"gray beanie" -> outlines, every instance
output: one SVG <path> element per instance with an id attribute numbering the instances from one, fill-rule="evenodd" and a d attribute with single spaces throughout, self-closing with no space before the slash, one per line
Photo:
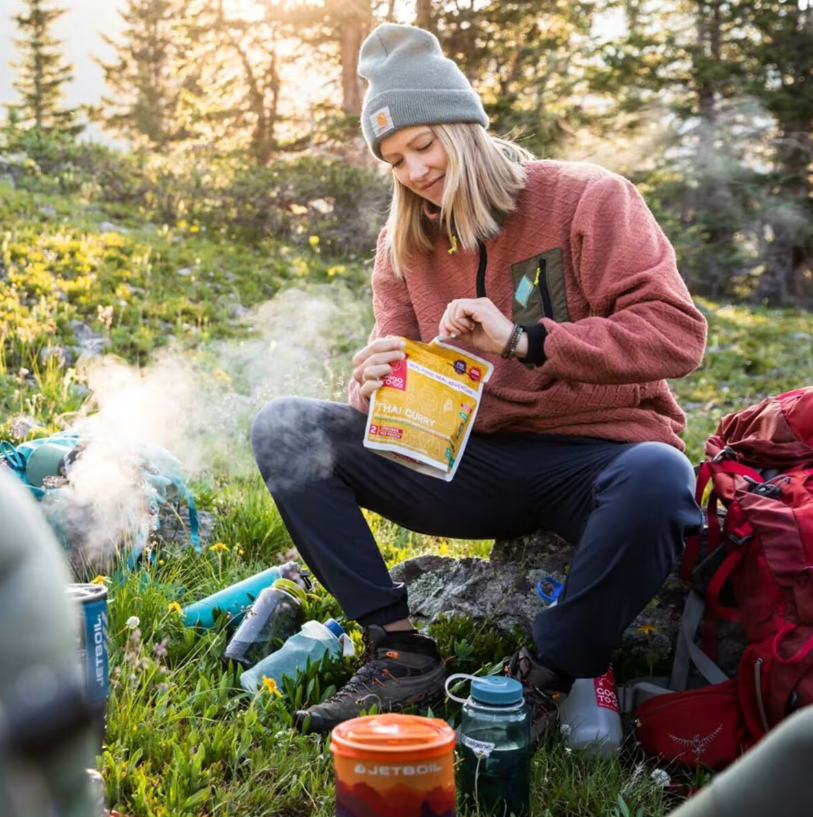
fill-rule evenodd
<path id="1" fill-rule="evenodd" d="M 475 122 L 487 128 L 488 120 L 479 97 L 454 61 L 444 57 L 437 39 L 432 33 L 413 26 L 394 24 L 382 24 L 367 37 L 361 48 L 359 60 L 359 74 L 369 82 L 361 115 L 363 133 L 372 152 L 381 160 L 380 141 L 397 131 L 411 126 L 463 122 Z"/>

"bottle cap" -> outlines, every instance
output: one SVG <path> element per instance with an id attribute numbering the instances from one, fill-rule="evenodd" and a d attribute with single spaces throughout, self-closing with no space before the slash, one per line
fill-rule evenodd
<path id="1" fill-rule="evenodd" d="M 305 592 L 300 586 L 290 579 L 281 578 L 276 580 L 272 583 L 272 587 L 283 591 L 294 597 L 299 601 L 304 603 L 308 600 Z"/>
<path id="2" fill-rule="evenodd" d="M 509 705 L 523 702 L 523 690 L 520 682 L 512 678 L 493 676 L 474 678 L 471 683 L 471 698 L 476 702 L 495 705 Z"/>
<path id="3" fill-rule="evenodd" d="M 338 638 L 345 633 L 344 629 L 341 626 L 335 619 L 329 618 L 324 622 L 324 626 L 326 627 Z"/>

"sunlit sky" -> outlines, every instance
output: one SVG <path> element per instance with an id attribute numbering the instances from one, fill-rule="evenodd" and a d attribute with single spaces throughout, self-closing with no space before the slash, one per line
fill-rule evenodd
<path id="1" fill-rule="evenodd" d="M 108 60 L 112 57 L 111 49 L 102 41 L 101 32 L 115 39 L 121 29 L 121 19 L 117 10 L 125 5 L 123 0 L 61 0 L 61 4 L 70 9 L 55 25 L 54 34 L 63 41 L 66 59 L 74 65 L 75 80 L 66 86 L 66 105 L 95 104 L 106 91 L 101 68 L 93 61 L 92 56 Z M 0 0 L 0 103 L 16 101 L 16 93 L 13 87 L 14 70 L 7 64 L 17 56 L 12 40 L 16 33 L 16 26 L 11 16 L 22 8 L 21 0 Z M 234 11 L 262 14 L 262 0 L 226 0 Z M 601 21 L 600 31 L 605 36 L 612 36 L 620 31 L 618 16 Z M 415 3 L 399 0 L 396 7 L 402 17 L 401 22 L 410 22 Z M 307 77 L 308 84 L 315 87 L 324 79 L 319 77 Z M 299 99 L 310 90 L 306 87 L 298 90 Z M 91 129 L 90 138 L 99 138 L 98 132 Z"/>

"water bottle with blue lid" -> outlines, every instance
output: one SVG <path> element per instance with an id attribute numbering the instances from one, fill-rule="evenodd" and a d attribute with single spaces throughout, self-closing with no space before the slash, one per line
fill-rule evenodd
<path id="1" fill-rule="evenodd" d="M 488 814 L 512 814 L 516 817 L 527 817 L 530 813 L 530 765 L 531 747 L 530 714 L 524 701 L 522 685 L 515 679 L 497 676 L 478 677 L 464 674 L 453 674 L 446 680 L 446 690 L 448 697 L 462 704 L 460 750 L 461 758 L 460 795 L 461 805 L 475 806 Z M 449 685 L 460 678 L 471 680 L 469 699 L 461 699 L 449 691 Z"/>

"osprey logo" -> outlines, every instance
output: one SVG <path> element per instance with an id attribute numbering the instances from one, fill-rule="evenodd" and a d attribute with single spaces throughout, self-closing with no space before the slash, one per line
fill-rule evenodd
<path id="1" fill-rule="evenodd" d="M 693 752 L 696 761 L 699 762 L 700 758 L 706 751 L 710 744 L 719 736 L 724 726 L 720 724 L 715 731 L 702 738 L 696 734 L 692 739 L 682 738 L 668 733 L 669 738 L 677 744 L 685 747 Z"/>

